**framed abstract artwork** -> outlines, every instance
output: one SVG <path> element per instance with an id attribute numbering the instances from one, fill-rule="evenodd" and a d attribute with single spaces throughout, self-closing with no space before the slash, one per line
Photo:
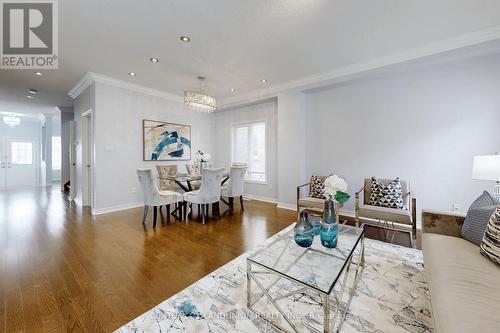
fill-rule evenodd
<path id="1" fill-rule="evenodd" d="M 148 120 L 143 120 L 143 161 L 161 161 L 184 160 L 191 160 L 191 126 L 160 121 Z"/>

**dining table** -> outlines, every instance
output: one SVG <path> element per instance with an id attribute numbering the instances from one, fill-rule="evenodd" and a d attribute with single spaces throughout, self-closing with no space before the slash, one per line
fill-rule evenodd
<path id="1" fill-rule="evenodd" d="M 197 181 L 202 181 L 202 175 L 189 175 L 181 173 L 178 173 L 174 175 L 169 175 L 161 177 L 158 177 L 158 179 L 163 180 L 167 180 L 175 182 L 183 191 L 188 192 L 193 191 L 192 182 Z M 224 170 L 223 175 L 221 182 L 221 187 L 230 179 L 230 174 L 228 170 Z M 177 213 L 181 206 L 179 204 L 170 214 L 179 219 L 180 218 Z M 193 210 L 191 205 L 189 215 L 188 213 L 189 218 L 192 218 L 192 214 Z"/>

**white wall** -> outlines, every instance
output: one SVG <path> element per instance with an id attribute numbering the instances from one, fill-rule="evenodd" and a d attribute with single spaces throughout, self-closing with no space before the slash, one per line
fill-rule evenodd
<path id="1" fill-rule="evenodd" d="M 214 138 L 214 150 L 212 154 L 215 166 L 227 167 L 231 164 L 232 130 L 232 125 L 237 124 L 261 121 L 266 121 L 266 175 L 267 179 L 266 184 L 260 184 L 248 182 L 245 185 L 245 195 L 261 198 L 265 200 L 273 201 L 277 201 L 277 107 L 276 100 L 272 100 L 235 109 L 214 113 L 213 117 L 215 122 L 215 127 L 212 133 Z"/>
<path id="2" fill-rule="evenodd" d="M 70 162 L 69 157 L 70 141 L 69 143 L 70 122 L 74 120 L 74 112 L 73 107 L 58 107 L 61 111 L 61 189 L 66 182 L 70 180 Z"/>
<path id="3" fill-rule="evenodd" d="M 350 186 L 349 193 L 353 196 L 355 190 L 361 187 L 363 178 L 372 176 L 385 177 L 399 177 L 411 180 L 413 190 L 418 200 L 418 208 L 426 208 L 450 210 L 453 203 L 458 203 L 464 211 L 483 189 L 492 190 L 493 183 L 471 180 L 472 156 L 479 154 L 489 154 L 500 150 L 500 58 L 496 56 L 463 61 L 380 78 L 374 78 L 308 94 L 306 99 L 307 119 L 307 172 L 323 174 L 334 172 L 346 177 Z M 345 209 L 353 210 L 353 199 Z"/>
<path id="4" fill-rule="evenodd" d="M 181 161 L 149 162 L 143 161 L 143 144 L 142 119 L 149 119 L 191 125 L 192 135 L 192 157 L 194 161 L 196 151 L 200 149 L 207 151 L 213 151 L 212 139 L 214 130 L 214 123 L 210 115 L 196 112 L 188 108 L 184 103 L 170 100 L 98 82 L 95 85 L 95 109 L 94 113 L 95 157 L 94 185 L 95 189 L 95 205 L 94 209 L 97 213 L 140 204 L 142 200 L 142 196 L 136 173 L 136 168 L 152 168 L 156 176 L 156 164 L 176 164 L 181 165 L 180 172 L 186 171 L 183 165 L 190 162 Z M 77 108 L 75 103 L 75 118 L 77 118 Z"/>

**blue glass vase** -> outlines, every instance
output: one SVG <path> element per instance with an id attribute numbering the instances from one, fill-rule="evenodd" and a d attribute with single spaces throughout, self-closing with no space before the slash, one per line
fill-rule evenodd
<path id="1" fill-rule="evenodd" d="M 306 212 L 302 212 L 299 219 L 294 228 L 294 239 L 297 244 L 302 247 L 310 247 L 313 242 L 315 233 L 313 225 L 309 222 L 308 215 Z"/>
<path id="2" fill-rule="evenodd" d="M 320 236 L 322 245 L 328 248 L 334 248 L 337 246 L 338 230 L 338 222 L 336 217 L 335 208 L 335 203 L 331 200 L 326 200 L 324 206 L 324 210 L 322 219 L 321 223 Z"/>

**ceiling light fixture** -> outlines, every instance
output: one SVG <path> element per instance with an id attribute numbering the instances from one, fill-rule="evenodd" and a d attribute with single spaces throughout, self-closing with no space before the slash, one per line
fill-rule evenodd
<path id="1" fill-rule="evenodd" d="M 262 79 L 261 82 L 262 83 L 264 84 L 267 83 L 267 79 Z"/>
<path id="2" fill-rule="evenodd" d="M 133 77 L 134 77 L 137 75 L 133 72 L 129 72 L 128 74 Z"/>
<path id="3" fill-rule="evenodd" d="M 180 40 L 187 43 L 191 41 L 191 38 L 188 36 L 182 36 L 181 35 Z"/>
<path id="4" fill-rule="evenodd" d="M 210 113 L 216 110 L 217 105 L 215 97 L 208 95 L 204 86 L 205 80 L 206 80 L 205 76 L 198 76 L 197 78 L 200 82 L 200 91 L 184 91 L 184 102 L 190 106 L 196 111 L 201 112 L 206 112 Z"/>
<path id="5" fill-rule="evenodd" d="M 27 95 L 26 97 L 30 99 L 34 99 L 36 97 L 32 95 Z"/>
<path id="6" fill-rule="evenodd" d="M 237 90 L 235 88 L 231 88 L 231 92 L 235 92 Z"/>
<path id="7" fill-rule="evenodd" d="M 30 88 L 29 91 L 30 94 L 36 94 L 39 92 L 35 89 Z"/>
<path id="8" fill-rule="evenodd" d="M 42 76 L 43 74 L 44 73 L 38 71 L 34 73 L 36 76 Z"/>
<path id="9" fill-rule="evenodd" d="M 152 57 L 151 59 L 150 57 L 150 61 L 154 63 L 158 63 L 159 61 L 159 59 L 157 58 Z"/>
<path id="10" fill-rule="evenodd" d="M 3 120 L 4 124 L 12 128 L 17 126 L 20 125 L 21 120 L 20 117 L 16 117 L 15 115 L 5 115 L 7 116 L 3 116 Z"/>

